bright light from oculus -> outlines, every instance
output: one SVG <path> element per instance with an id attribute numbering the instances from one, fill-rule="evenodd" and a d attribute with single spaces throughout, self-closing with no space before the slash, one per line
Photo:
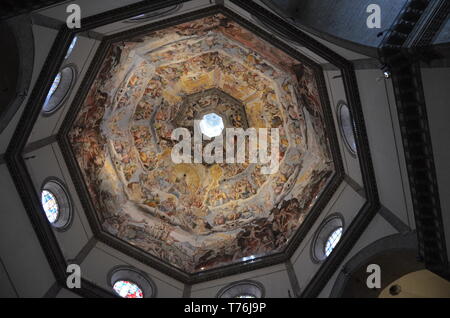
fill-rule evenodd
<path id="1" fill-rule="evenodd" d="M 199 124 L 201 132 L 205 135 L 210 138 L 216 137 L 221 135 L 224 128 L 222 117 L 221 117 L 215 113 L 210 113 L 205 115 L 204 115 L 202 119 Z"/>
<path id="2" fill-rule="evenodd" d="M 123 298 L 143 298 L 143 293 L 141 289 L 138 285 L 132 282 L 123 280 L 118 280 L 120 281 L 115 282 L 113 288 L 116 293 Z"/>
<path id="3" fill-rule="evenodd" d="M 338 227 L 340 228 L 335 229 L 332 233 L 328 238 L 325 245 L 325 255 L 328 257 L 331 253 L 339 241 L 342 235 L 343 228 L 342 227 Z"/>
<path id="4" fill-rule="evenodd" d="M 50 223 L 54 223 L 57 219 L 59 214 L 59 209 L 56 197 L 54 194 L 49 191 L 45 190 L 43 190 L 41 194 L 41 203 L 47 218 Z"/>

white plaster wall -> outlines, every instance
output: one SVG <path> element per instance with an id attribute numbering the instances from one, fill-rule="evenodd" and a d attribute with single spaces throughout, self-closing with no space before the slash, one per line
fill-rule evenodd
<path id="1" fill-rule="evenodd" d="M 408 213 L 408 199 L 399 192 L 405 185 L 403 168 L 391 164 L 399 145 L 398 131 L 396 126 L 392 90 L 384 81 L 378 82 L 374 80 L 382 74 L 376 70 L 360 70 L 357 74 L 372 154 L 382 202 L 408 224 L 412 225 L 411 217 Z M 39 296 L 44 294 L 53 283 L 54 279 L 44 255 L 6 169 L 6 165 L 0 165 L 0 192 L 5 201 L 5 209 L 1 209 L 0 236 L 0 250 L 5 269 L 0 271 L 0 280 L 4 278 L 7 270 L 20 296 Z M 113 266 L 129 264 L 147 272 L 158 286 L 158 297 L 181 297 L 184 287 L 181 283 L 110 248 L 99 242 L 82 264 L 82 275 L 107 289 L 106 275 Z M 288 290 L 292 290 L 284 263 L 275 266 L 194 285 L 191 291 L 191 297 L 213 297 L 223 286 L 234 281 L 245 279 L 252 279 L 261 282 L 266 288 L 266 297 L 288 297 Z M 62 159 L 56 146 L 50 146 L 35 153 L 38 161 L 27 161 L 37 189 L 40 187 L 40 180 L 51 173 L 65 180 L 73 197 L 76 197 L 66 169 L 59 171 Z M 334 212 L 340 212 L 344 215 L 347 226 L 365 201 L 347 185 L 343 183 L 334 196 L 342 196 L 343 201 L 334 197 L 322 215 L 321 219 Z M 319 265 L 310 262 L 309 251 L 310 242 L 313 230 L 300 246 L 291 259 L 301 287 L 305 286 Z M 396 232 L 384 219 L 377 215 L 347 257 L 346 261 L 363 247 L 380 238 Z M 56 35 L 57 31 L 34 25 L 35 35 L 39 35 L 33 78 L 31 88 L 34 84 L 47 54 Z M 39 121 L 38 125 L 43 126 L 34 132 L 32 140 L 37 140 L 55 131 L 64 110 L 60 110 L 50 121 Z M 333 71 L 326 71 L 325 75 L 331 88 L 330 98 L 334 107 L 339 99 L 344 99 L 342 82 L 332 79 Z M 88 46 L 94 47 L 93 40 L 83 39 L 80 43 L 85 43 L 75 50 L 72 57 L 77 64 L 93 56 Z M 356 180 L 362 182 L 357 169 L 357 159 L 352 159 L 341 143 L 341 150 L 346 159 L 347 172 Z M 20 110 L 10 125 L 0 137 L 0 149 L 5 149 L 22 110 Z M 77 1 L 92 14 L 101 11 L 105 0 L 99 1 Z M 57 237 L 61 244 L 69 247 L 63 249 L 67 255 L 75 255 L 81 244 L 66 242 L 64 237 Z M 56 7 L 41 13 L 63 20 L 66 15 L 62 7 Z M 427 88 L 430 97 L 441 96 L 440 101 L 448 100 L 448 90 L 442 89 L 437 93 L 433 85 Z M 339 269 L 322 292 L 321 296 L 328 295 L 337 276 Z M 43 166 L 56 170 L 46 171 L 33 168 L 39 160 L 45 161 Z M 437 118 L 444 128 L 443 114 L 435 111 L 430 117 Z M 10 242 L 16 239 L 17 233 L 21 233 L 18 243 L 19 249 L 13 248 Z M 440 73 L 442 86 L 449 82 L 445 71 Z M 447 179 L 441 177 L 439 181 L 442 188 L 447 189 Z M 34 262 L 23 262 L 24 252 Z M 118 1 L 108 1 L 108 6 L 119 6 Z M 70 295 L 69 291 L 61 290 L 58 296 Z M 11 286 L 0 291 L 7 294 L 11 292 Z M 362 58 L 358 55 L 349 55 L 343 52 L 349 58 Z M 447 161 L 442 160 L 437 166 L 444 167 Z M 437 74 L 424 73 L 424 77 L 433 77 Z M 79 230 L 83 224 L 82 218 L 76 226 Z M 441 133 L 440 144 L 445 141 Z M 319 219 L 313 229 L 321 223 Z M 86 240 L 82 237 L 79 242 Z M 125 1 L 131 3 L 137 1 Z"/>
<path id="2" fill-rule="evenodd" d="M 265 291 L 265 297 L 270 298 L 285 298 L 289 297 L 289 291 L 292 296 L 294 295 L 292 289 L 287 272 L 285 264 L 279 264 L 277 265 L 257 270 L 210 281 L 193 285 L 191 291 L 191 298 L 212 298 L 216 296 L 220 289 L 231 283 L 242 280 L 253 280 L 263 284 Z"/>
<path id="3" fill-rule="evenodd" d="M 6 269 L 3 264 L 3 262 L 0 257 L 0 298 L 13 298 L 18 297 L 18 294 L 17 294 L 13 284 Z"/>
<path id="4" fill-rule="evenodd" d="M 358 240 L 352 249 L 345 258 L 344 260 L 326 285 L 322 290 L 318 297 L 323 298 L 329 297 L 335 282 L 344 265 L 357 253 L 364 248 L 370 244 L 378 240 L 390 235 L 397 234 L 398 232 L 382 217 L 378 214 L 376 214 L 369 225 Z M 364 284 L 366 282 L 360 282 Z"/>
<path id="5" fill-rule="evenodd" d="M 347 148 L 343 137 L 341 133 L 337 117 L 337 109 L 338 103 L 342 101 L 348 103 L 342 78 L 336 76 L 341 76 L 341 70 L 337 70 L 335 71 L 324 71 L 324 75 L 327 86 L 329 99 L 330 99 L 330 104 L 337 136 L 339 142 L 340 152 L 343 159 L 343 163 L 346 173 L 363 188 L 363 184 L 358 157 L 351 154 Z"/>
<path id="6" fill-rule="evenodd" d="M 414 217 L 411 204 L 411 196 L 408 184 L 403 148 L 396 110 L 395 100 L 393 95 L 391 81 L 382 79 L 378 80 L 384 74 L 379 70 L 357 70 L 356 72 L 365 122 L 377 185 L 381 204 L 385 206 L 410 227 L 414 229 Z"/>
<path id="7" fill-rule="evenodd" d="M 141 270 L 146 273 L 153 280 L 157 287 L 157 298 L 178 298 L 183 296 L 184 284 L 150 267 L 139 262 L 134 259 L 123 254 L 100 242 L 98 242 L 88 255 L 81 265 L 81 272 L 83 277 L 100 286 L 106 289 L 111 289 L 108 285 L 107 278 L 108 273 L 116 266 L 131 266 Z"/>
<path id="8" fill-rule="evenodd" d="M 5 164 L 0 165 L 0 166 L 0 196 L 2 199 L 2 207 L 0 210 L 0 253 L 4 269 L 8 274 L 17 292 L 19 297 L 39 297 L 43 296 L 54 282 L 55 279 L 26 212 Z M 4 272 L 0 277 L 5 278 Z"/>
<path id="9" fill-rule="evenodd" d="M 2 263 L 0 267 L 0 296 L 5 297 L 42 297 L 55 281 L 55 279 L 26 212 L 7 168 L 6 164 L 0 164 L 0 196 L 2 200 L 2 209 L 0 209 L 0 252 Z M 4 153 L 10 142 L 28 99 L 30 92 L 36 81 L 54 37 L 50 35 L 40 39 L 39 46 L 35 47 L 34 65 L 28 94 L 21 106 L 7 127 L 0 135 L 0 153 Z M 33 26 L 34 33 L 42 31 L 43 27 Z"/>
<path id="10" fill-rule="evenodd" d="M 450 163 L 450 146 L 449 142 L 450 134 L 450 127 L 449 123 L 450 115 L 450 107 L 449 103 L 450 97 L 450 68 L 422 68 L 423 84 L 427 107 L 427 112 L 432 140 L 432 144 L 439 191 L 442 216 L 445 226 L 447 254 L 450 260 Z"/>
<path id="11" fill-rule="evenodd" d="M 80 6 L 81 12 L 81 17 L 83 18 L 98 14 L 104 12 L 102 11 L 111 10 L 125 6 L 142 1 L 143 0 L 94 0 L 96 1 L 88 0 L 76 0 L 72 1 L 67 1 L 62 4 L 58 4 L 45 8 L 34 11 L 40 14 L 56 19 L 60 21 L 66 21 L 66 20 L 70 13 L 66 13 L 66 9 L 69 4 L 76 4 Z"/>
<path id="12" fill-rule="evenodd" d="M 73 208 L 73 219 L 69 228 L 65 232 L 54 231 L 56 237 L 59 243 L 61 249 L 66 259 L 74 259 L 88 241 L 92 234 L 76 192 L 66 167 L 62 158 L 58 158 L 56 154 L 60 148 L 55 144 L 51 144 L 25 155 L 28 156 L 36 156 L 33 158 L 25 161 L 36 190 L 36 194 L 40 197 L 40 191 L 45 179 L 52 176 L 57 178 L 64 182 L 70 195 Z"/>
<path id="13" fill-rule="evenodd" d="M 336 213 L 340 213 L 344 219 L 344 230 L 343 235 L 345 235 L 345 231 L 348 227 L 363 205 L 365 200 L 344 182 L 338 189 L 334 195 L 333 198 L 328 204 L 311 229 L 294 254 L 291 258 L 292 265 L 299 281 L 300 289 L 304 289 L 320 267 L 322 263 L 314 263 L 311 257 L 311 246 L 313 239 L 315 233 L 324 219 L 329 215 Z"/>
<path id="14" fill-rule="evenodd" d="M 33 25 L 33 30 L 35 45 L 35 51 L 33 71 L 31 78 L 30 86 L 27 95 L 24 100 L 20 108 L 16 113 L 10 122 L 10 123 L 0 135 L 0 154 L 5 152 L 8 146 L 17 124 L 18 123 L 33 88 L 36 82 L 52 44 L 54 39 L 56 36 L 56 31 L 46 28 L 39 26 Z M 44 35 L 39 37 L 39 42 L 37 42 L 37 35 Z"/>
<path id="15" fill-rule="evenodd" d="M 164 20 L 169 18 L 172 16 L 176 16 L 181 14 L 185 14 L 192 11 L 201 9 L 205 7 L 211 6 L 209 0 L 194 0 L 183 3 L 182 7 L 180 10 L 169 15 L 164 15 L 161 17 L 154 17 L 153 19 L 145 21 L 125 22 L 122 21 L 99 27 L 93 30 L 101 34 L 109 35 L 145 25 L 154 23 L 160 20 Z"/>
<path id="16" fill-rule="evenodd" d="M 69 290 L 64 288 L 62 288 L 58 293 L 56 296 L 56 298 L 81 298 L 80 296 Z"/>
<path id="17" fill-rule="evenodd" d="M 76 82 L 75 82 L 64 103 L 58 110 L 49 116 L 40 115 L 35 123 L 28 142 L 29 143 L 39 140 L 57 133 L 66 114 L 69 109 L 76 94 L 83 80 L 85 74 L 94 56 L 100 42 L 80 36 L 77 41 L 76 45 L 68 59 L 63 62 L 60 69 L 63 69 L 66 65 L 73 64 L 76 66 L 77 72 Z M 44 28 L 45 31 L 35 33 L 35 37 L 39 39 L 55 32 L 55 30 Z"/>

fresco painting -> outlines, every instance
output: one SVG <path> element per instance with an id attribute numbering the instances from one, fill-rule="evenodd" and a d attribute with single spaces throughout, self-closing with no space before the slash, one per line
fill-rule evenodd
<path id="1" fill-rule="evenodd" d="M 222 14 L 216 14 L 208 17 L 142 35 L 131 40 L 113 44 L 70 130 L 69 139 L 104 231 L 138 248 L 187 273 L 193 273 L 239 262 L 249 256 L 262 257 L 282 251 L 303 222 L 333 174 L 334 168 L 324 127 L 322 106 L 313 69 L 301 61 L 296 60 Z M 170 154 L 175 142 L 170 137 L 174 128 L 184 127 L 192 131 L 195 121 L 207 112 L 215 112 L 224 119 L 225 127 L 280 128 L 280 166 L 278 172 L 270 175 L 261 174 L 261 165 L 250 163 L 228 164 L 187 163 L 176 164 L 172 162 Z"/>

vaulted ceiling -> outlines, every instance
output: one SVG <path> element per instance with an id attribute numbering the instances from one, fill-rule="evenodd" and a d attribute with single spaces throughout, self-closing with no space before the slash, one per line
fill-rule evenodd
<path id="1" fill-rule="evenodd" d="M 33 12 L 2 22 L 5 41 L 12 42 L 2 61 L 11 77 L 5 75 L 1 97 L 12 101 L 0 108 L 0 180 L 3 206 L 0 225 L 0 278 L 8 278 L 0 289 L 0 296 L 11 285 L 10 292 L 18 296 L 67 295 L 68 264 L 81 265 L 82 287 L 71 291 L 86 297 L 111 297 L 118 267 L 129 281 L 141 273 L 152 290 L 146 297 L 209 297 L 218 295 L 233 282 L 251 282 L 269 297 L 308 297 L 341 295 L 353 281 L 363 291 L 367 265 L 383 252 L 389 264 L 390 251 L 404 249 L 436 273 L 448 278 L 448 216 L 443 212 L 450 203 L 442 193 L 448 186 L 446 137 L 448 61 L 433 61 L 446 68 L 429 68 L 417 62 L 429 52 L 423 47 L 445 40 L 445 23 L 450 7 L 445 0 L 382 1 L 384 37 L 377 36 L 381 30 L 365 28 L 367 0 L 355 6 L 349 1 L 331 5 L 315 1 L 242 0 L 74 1 L 82 7 L 81 29 L 66 28 L 67 2 L 37 10 L 41 6 L 33 0 L 24 4 L 1 3 L 0 18 L 29 11 Z M 269 128 L 269 148 L 277 138 L 270 129 L 279 129 L 279 164 L 271 174 L 262 173 L 271 163 L 250 163 L 248 154 L 237 151 L 245 160 L 239 163 L 213 162 L 206 157 L 196 162 L 174 162 L 171 155 L 179 144 L 171 136 L 175 127 L 191 134 L 206 127 L 221 132 L 223 128 Z M 53 190 L 62 216 L 55 224 L 46 218 L 39 195 L 45 190 Z M 338 227 L 341 238 L 330 254 L 324 255 L 325 242 Z M 214 148 L 206 137 L 200 144 L 216 158 L 227 149 L 224 144 Z M 194 157 L 197 149 L 190 142 L 188 148 Z M 369 56 L 381 58 L 382 66 Z"/>
<path id="2" fill-rule="evenodd" d="M 60 282 L 65 280 L 65 264 L 79 259 L 79 250 L 97 269 L 86 273 L 88 281 L 103 287 L 105 279 L 91 276 L 98 272 L 106 275 L 112 266 L 105 260 L 96 260 L 94 244 L 101 245 L 110 253 L 120 255 L 162 279 L 193 284 L 263 268 L 293 263 L 294 271 L 305 272 L 317 288 L 341 261 L 378 209 L 378 200 L 355 73 L 349 61 L 253 2 L 240 1 L 212 4 L 207 1 L 161 1 L 154 4 L 140 3 L 83 18 L 81 30 L 61 28 L 26 106 L 26 113 L 8 154 L 16 182 L 24 187 L 24 200 L 31 219 L 42 232 L 41 238 Z M 213 112 L 222 118 L 225 127 L 279 129 L 279 165 L 271 174 L 262 173 L 267 164 L 245 162 L 233 164 L 212 162 L 174 163 L 170 156 L 177 142 L 171 138 L 173 129 L 181 127 L 195 132 L 196 121 Z M 64 181 L 73 200 L 74 213 L 73 222 L 64 232 L 54 231 L 43 216 L 40 201 L 34 197 L 36 190 L 52 175 Z M 337 216 L 342 219 L 343 229 L 342 241 L 326 261 L 311 258 L 311 246 L 324 221 Z M 67 95 L 52 114 L 42 114 L 42 107 L 56 75 L 65 67 L 72 67 L 75 75 Z M 349 150 L 338 126 L 340 122 L 335 105 L 347 104 L 354 124 L 349 130 L 354 132 L 356 152 Z M 131 20 L 146 12 L 163 12 L 145 20 Z M 65 57 L 75 35 L 78 39 L 71 55 Z M 90 292 L 101 293 L 86 282 Z M 269 133 L 269 147 L 276 138 Z M 49 144 L 56 148 L 46 153 Z M 43 151 L 34 158 L 34 151 Z"/>
<path id="3" fill-rule="evenodd" d="M 298 60 L 267 42 L 223 14 L 216 14 L 159 30 L 148 32 L 112 43 L 69 133 L 69 139 L 104 231 L 186 272 L 191 273 L 265 256 L 282 251 L 305 219 L 335 170 L 323 119 L 324 96 L 319 95 L 316 70 L 308 59 Z M 170 138 L 174 128 L 185 127 L 194 133 L 194 120 L 199 120 L 208 112 L 220 114 L 226 123 L 225 128 L 264 128 L 279 129 L 279 141 L 272 133 L 268 145 L 277 147 L 276 166 L 273 171 L 265 172 L 273 162 L 250 162 L 248 152 L 244 162 L 230 163 L 222 159 L 210 164 L 205 161 L 186 163 L 173 162 L 170 155 L 177 141 Z"/>

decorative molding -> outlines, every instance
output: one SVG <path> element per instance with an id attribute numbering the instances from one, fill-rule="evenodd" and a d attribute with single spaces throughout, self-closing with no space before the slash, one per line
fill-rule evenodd
<path id="1" fill-rule="evenodd" d="M 26 145 L 22 152 L 23 154 L 27 154 L 31 152 L 33 152 L 39 149 L 47 146 L 57 141 L 57 137 L 56 135 L 52 135 L 50 136 L 33 142 Z"/>
<path id="2" fill-rule="evenodd" d="M 89 240 L 83 247 L 77 255 L 72 263 L 76 264 L 81 265 L 86 258 L 92 250 L 96 245 L 98 241 L 97 240 L 94 236 L 89 239 Z"/>
<path id="3" fill-rule="evenodd" d="M 44 298 L 56 298 L 56 297 L 62 288 L 61 285 L 56 282 L 52 284 L 52 285 L 48 290 L 43 297 Z"/>
<path id="4" fill-rule="evenodd" d="M 365 193 L 364 188 L 357 183 L 354 179 L 347 175 L 345 175 L 344 179 L 347 184 L 357 193 L 363 198 L 365 198 Z"/>
<path id="5" fill-rule="evenodd" d="M 292 290 L 295 297 L 295 298 L 299 298 L 301 294 L 301 288 L 296 274 L 290 259 L 285 262 L 286 268 L 290 283 L 291 283 Z"/>
<path id="6" fill-rule="evenodd" d="M 98 41 L 102 41 L 105 37 L 107 35 L 105 35 L 101 33 L 90 30 L 84 32 L 79 34 L 80 36 L 84 36 L 90 39 L 93 39 Z"/>
<path id="7" fill-rule="evenodd" d="M 379 213 L 387 222 L 399 232 L 403 234 L 411 231 L 411 228 L 402 221 L 396 214 L 392 212 L 384 206 L 381 206 Z"/>
<path id="8" fill-rule="evenodd" d="M 33 13 L 35 14 L 31 14 L 31 16 L 32 24 L 48 28 L 59 31 L 62 25 L 65 24 L 65 21 L 61 21 L 52 17 L 46 16 L 39 13 Z"/>
<path id="9" fill-rule="evenodd" d="M 179 3 L 179 4 L 168 6 L 164 8 L 157 10 L 148 12 L 144 12 L 140 15 L 136 16 L 134 16 L 126 20 L 122 21 L 122 23 L 135 23 L 148 22 L 157 17 L 157 18 L 161 18 L 170 15 L 172 15 L 182 9 L 183 5 L 183 3 Z"/>
<path id="10" fill-rule="evenodd" d="M 420 67 L 423 69 L 430 68 L 450 68 L 450 53 L 447 58 L 442 58 L 430 61 L 420 63 Z"/>
<path id="11" fill-rule="evenodd" d="M 188 284 L 185 284 L 184 286 L 182 298 L 191 298 L 191 295 L 192 285 Z"/>
<path id="12" fill-rule="evenodd" d="M 118 296 L 110 291 L 103 288 L 87 280 L 82 278 L 81 281 L 81 288 L 77 288 L 69 289 L 68 290 L 73 292 L 84 298 L 119 298 Z M 64 286 L 67 290 L 67 288 L 64 283 Z"/>
<path id="13" fill-rule="evenodd" d="M 364 59 L 352 60 L 351 63 L 352 63 L 355 70 L 379 70 L 381 66 L 381 64 L 379 60 L 374 58 L 366 58 L 368 59 Z M 339 70 L 340 69 L 333 64 L 329 63 L 321 65 L 324 70 L 329 71 Z"/>

